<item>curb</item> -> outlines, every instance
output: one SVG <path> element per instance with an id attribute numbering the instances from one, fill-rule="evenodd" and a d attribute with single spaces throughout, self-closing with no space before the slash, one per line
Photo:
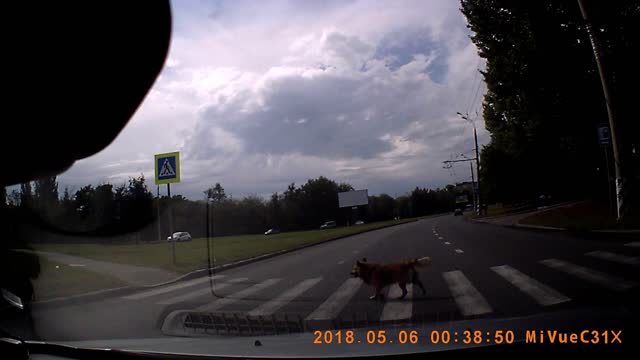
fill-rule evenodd
<path id="1" fill-rule="evenodd" d="M 154 288 L 198 277 L 209 274 L 209 272 L 218 272 L 249 264 L 281 255 L 337 240 L 369 232 L 401 225 L 413 223 L 423 219 L 443 216 L 446 214 L 441 214 L 419 219 L 415 219 L 400 223 L 387 225 L 358 232 L 340 236 L 288 249 L 278 251 L 253 257 L 236 261 L 231 263 L 221 265 L 208 269 L 200 269 L 189 272 L 169 281 L 143 286 L 127 286 L 115 288 L 94 291 L 86 293 L 33 302 L 34 305 L 42 306 L 53 305 L 64 302 L 90 299 L 104 297 L 105 295 L 122 294 L 132 292 L 136 290 Z"/>
<path id="2" fill-rule="evenodd" d="M 136 289 L 136 287 L 130 286 L 121 287 L 98 290 L 80 294 L 72 295 L 64 297 L 58 297 L 50 299 L 35 301 L 31 303 L 39 307 L 53 306 L 58 304 L 63 303 L 69 302 L 74 303 L 80 300 L 88 300 L 96 298 L 97 299 L 102 298 L 109 295 L 119 295 L 129 293 Z"/>
<path id="3" fill-rule="evenodd" d="M 564 228 L 535 225 L 534 225 L 533 225 L 517 223 L 512 225 L 512 227 L 518 228 L 531 229 L 539 230 L 556 231 L 564 231 L 568 230 Z"/>

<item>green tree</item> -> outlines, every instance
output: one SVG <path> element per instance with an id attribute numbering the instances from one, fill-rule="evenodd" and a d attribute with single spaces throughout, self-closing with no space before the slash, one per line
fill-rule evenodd
<path id="1" fill-rule="evenodd" d="M 480 175 L 488 195 L 494 200 L 507 201 L 531 200 L 541 193 L 553 194 L 557 198 L 573 198 L 596 194 L 594 190 L 607 190 L 598 184 L 602 180 L 594 170 L 604 167 L 601 151 L 595 135 L 597 127 L 607 122 L 607 115 L 593 53 L 577 3 L 573 1 L 554 1 L 462 0 L 461 8 L 473 33 L 472 39 L 482 58 L 486 59 L 486 69 L 482 73 L 488 89 L 483 101 L 483 114 L 486 127 L 491 135 L 491 142 L 482 150 Z M 619 113 L 618 117 L 623 124 L 625 134 L 640 133 L 637 121 L 632 121 L 635 101 L 632 95 L 635 84 L 637 63 L 628 54 L 634 53 L 640 43 L 635 27 L 640 19 L 640 9 L 635 1 L 625 0 L 612 3 L 588 1 L 596 29 L 602 40 L 603 58 L 610 66 Z M 627 136 L 625 156 L 632 154 L 632 146 L 638 147 L 638 139 Z"/>
<path id="2" fill-rule="evenodd" d="M 227 199 L 227 196 L 224 189 L 221 185 L 220 183 L 216 183 L 213 187 L 211 187 L 204 191 L 204 193 L 206 197 L 206 199 L 212 199 L 213 202 L 218 204 L 222 202 Z"/>

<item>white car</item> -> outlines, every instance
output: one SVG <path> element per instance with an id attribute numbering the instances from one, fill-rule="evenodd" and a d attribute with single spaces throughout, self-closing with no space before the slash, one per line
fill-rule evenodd
<path id="1" fill-rule="evenodd" d="M 192 240 L 190 233 L 186 232 L 176 232 L 172 234 L 174 235 L 168 237 L 167 240 L 168 242 L 172 241 L 172 239 L 179 242 L 182 241 L 188 241 Z"/>

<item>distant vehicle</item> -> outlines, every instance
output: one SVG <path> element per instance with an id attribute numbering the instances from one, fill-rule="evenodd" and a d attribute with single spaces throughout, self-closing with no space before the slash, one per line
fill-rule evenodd
<path id="1" fill-rule="evenodd" d="M 328 221 L 326 222 L 320 226 L 320 230 L 321 229 L 335 228 L 337 225 L 335 221 Z"/>
<path id="2" fill-rule="evenodd" d="M 176 232 L 172 234 L 174 235 L 168 237 L 167 240 L 169 242 L 173 240 L 179 242 L 184 241 L 188 241 L 192 240 L 192 238 L 189 232 Z"/>
<path id="3" fill-rule="evenodd" d="M 355 225 L 363 225 L 364 223 L 364 221 L 360 220 L 359 220 L 355 222 Z"/>
<path id="4" fill-rule="evenodd" d="M 268 230 L 263 234 L 265 235 L 269 235 L 276 234 L 280 232 L 278 229 L 276 229 L 272 228 Z"/>
<path id="5" fill-rule="evenodd" d="M 459 216 L 463 215 L 463 210 L 460 208 L 456 208 L 454 212 L 454 216 L 458 216 L 461 215 Z"/>

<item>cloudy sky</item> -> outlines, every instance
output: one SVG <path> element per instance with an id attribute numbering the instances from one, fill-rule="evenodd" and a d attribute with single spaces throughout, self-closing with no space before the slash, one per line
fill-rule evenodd
<path id="1" fill-rule="evenodd" d="M 457 1 L 446 0 L 416 1 L 186 1 L 173 3 L 174 28 L 169 57 L 158 80 L 133 118 L 114 142 L 100 153 L 78 162 L 58 179 L 61 185 L 76 191 L 82 185 L 109 182 L 118 185 L 131 176 L 145 175 L 153 183 L 153 154 L 180 150 L 182 183 L 172 185 L 172 191 L 197 200 L 208 186 L 220 182 L 233 197 L 251 194 L 265 195 L 276 191 L 282 192 L 291 181 L 299 184 L 321 175 L 368 189 L 370 194 L 386 193 L 400 195 L 417 186 L 434 187 L 468 179 L 470 175 L 466 162 L 449 170 L 442 168 L 442 161 L 464 153 L 471 158 L 473 146 L 472 127 L 455 115 L 457 111 L 474 113 L 478 109 L 484 87 L 477 72 L 483 66 L 472 43 Z M 480 143 L 486 143 L 488 139 L 482 120 L 478 119 Z"/>

